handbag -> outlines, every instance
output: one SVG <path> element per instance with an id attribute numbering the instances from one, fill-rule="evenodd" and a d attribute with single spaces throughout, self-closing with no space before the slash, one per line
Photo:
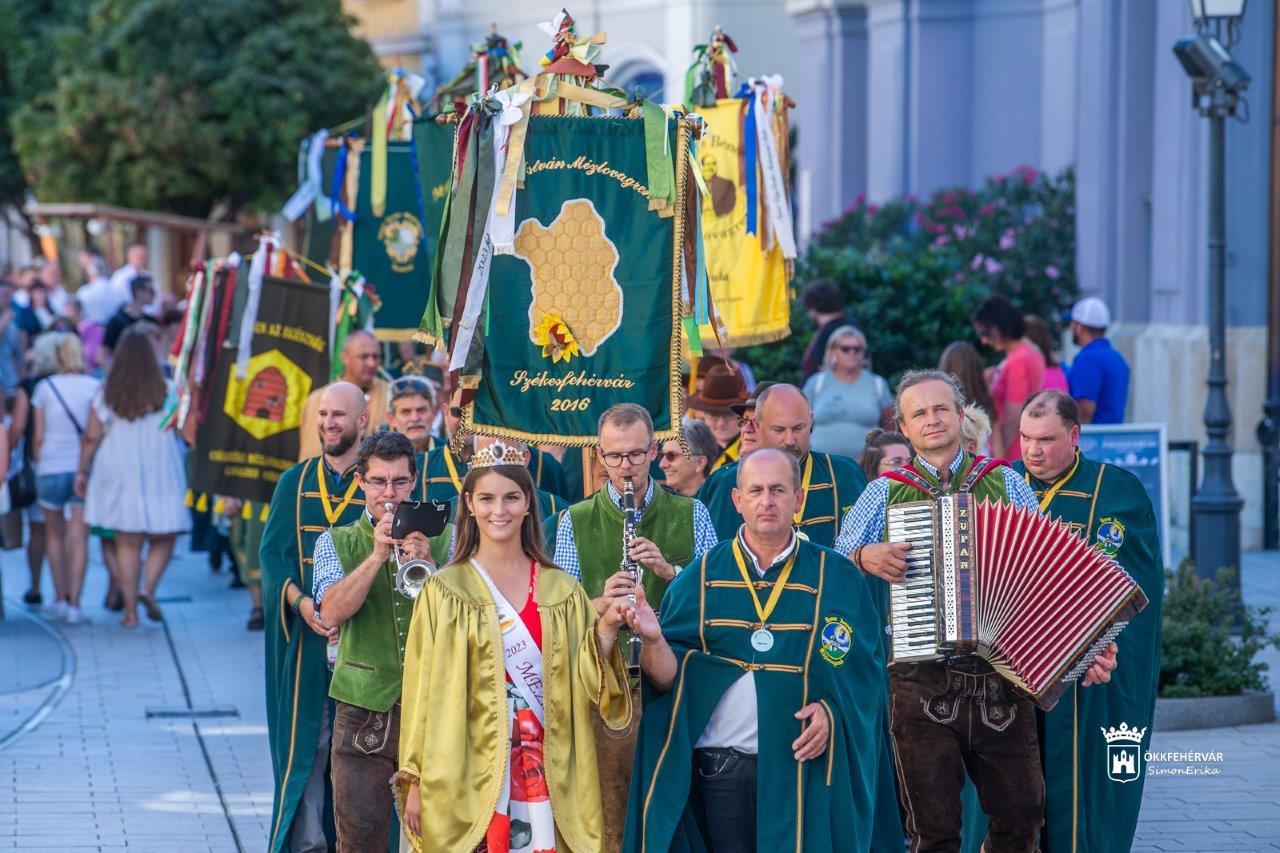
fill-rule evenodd
<path id="1" fill-rule="evenodd" d="M 25 509 L 36 502 L 36 476 L 27 444 L 24 439 L 23 444 L 21 468 L 7 481 L 10 504 L 12 509 Z"/>

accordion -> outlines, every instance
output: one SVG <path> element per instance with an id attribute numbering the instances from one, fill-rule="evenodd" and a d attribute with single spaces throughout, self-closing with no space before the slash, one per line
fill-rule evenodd
<path id="1" fill-rule="evenodd" d="M 1042 709 L 1051 709 L 1062 692 L 1085 673 L 1094 660 L 1148 601 L 1135 580 L 1111 558 L 1075 534 L 1068 525 L 1029 509 L 1002 502 L 976 501 L 967 491 L 940 498 L 890 506 L 886 522 L 887 542 L 911 542 L 904 583 L 891 585 L 889 606 L 890 664 L 977 654 Z"/>

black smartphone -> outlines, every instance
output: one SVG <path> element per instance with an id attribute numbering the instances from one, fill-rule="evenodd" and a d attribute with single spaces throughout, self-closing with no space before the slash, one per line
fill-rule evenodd
<path id="1" fill-rule="evenodd" d="M 432 501 L 403 502 L 398 505 L 393 519 L 391 535 L 394 539 L 402 540 L 413 532 L 420 532 L 429 537 L 437 536 L 445 529 L 450 513 L 450 505 Z"/>

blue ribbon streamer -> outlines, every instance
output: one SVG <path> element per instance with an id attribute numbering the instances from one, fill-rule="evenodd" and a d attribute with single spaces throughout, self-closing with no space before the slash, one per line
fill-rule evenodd
<path id="1" fill-rule="evenodd" d="M 330 198 L 333 212 L 342 216 L 350 222 L 355 222 L 356 214 L 348 208 L 341 200 L 341 189 L 345 181 L 345 173 L 347 169 L 348 146 L 344 144 L 339 147 L 331 189 Z"/>
<path id="2" fill-rule="evenodd" d="M 694 296 L 694 316 L 697 323 L 703 325 L 710 323 L 709 304 L 709 282 L 707 272 L 703 230 L 699 221 L 696 231 L 696 259 L 695 266 L 696 274 Z M 690 139 L 690 162 L 696 164 L 700 162 L 695 141 Z M 700 205 L 698 205 L 700 218 Z"/>
<path id="3" fill-rule="evenodd" d="M 747 92 L 747 110 L 743 127 L 744 174 L 746 197 L 746 233 L 753 235 L 757 234 L 758 230 L 757 144 L 756 128 L 755 99 L 753 93 Z"/>

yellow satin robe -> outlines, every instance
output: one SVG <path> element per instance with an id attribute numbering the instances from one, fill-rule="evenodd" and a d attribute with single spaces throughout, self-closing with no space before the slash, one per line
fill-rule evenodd
<path id="1" fill-rule="evenodd" d="M 496 609 L 486 584 L 469 564 L 452 564 L 430 578 L 416 601 L 405 652 L 399 763 L 395 786 L 401 815 L 411 779 L 420 780 L 422 836 L 405 833 L 417 851 L 472 851 L 482 841 L 495 809 L 510 757 L 504 659 Z M 544 764 L 558 838 L 557 849 L 595 852 L 603 845 L 602 808 L 594 738 L 589 715 L 599 713 L 609 729 L 623 731 L 632 721 L 631 694 L 620 647 L 616 647 L 607 663 L 600 658 L 595 641 L 596 612 L 581 585 L 561 569 L 539 568 L 536 587 L 542 630 L 545 727 Z"/>

